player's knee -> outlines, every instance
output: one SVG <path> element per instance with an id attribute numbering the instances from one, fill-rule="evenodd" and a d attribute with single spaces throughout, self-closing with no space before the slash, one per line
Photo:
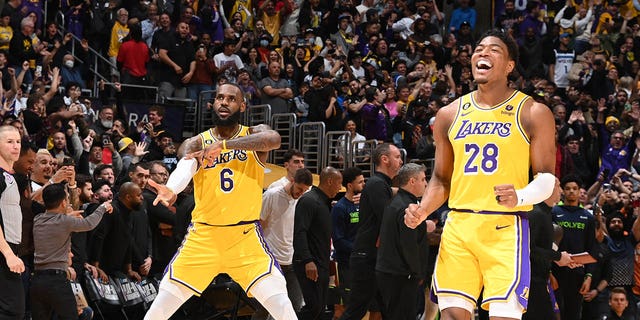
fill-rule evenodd
<path id="1" fill-rule="evenodd" d="M 286 280 L 282 274 L 278 272 L 274 272 L 256 283 L 249 289 L 249 293 L 262 303 L 271 297 L 279 294 L 283 293 L 287 296 Z"/>
<path id="2" fill-rule="evenodd" d="M 498 317 L 514 319 L 521 319 L 522 315 L 524 311 L 524 307 L 520 303 L 516 296 L 512 294 L 507 301 L 495 302 L 490 303 L 489 308 L 489 313 L 490 317 Z"/>
<path id="3" fill-rule="evenodd" d="M 193 292 L 187 288 L 181 285 L 179 285 L 170 280 L 166 274 L 161 281 L 159 288 L 161 290 L 165 290 L 177 299 L 184 302 L 190 298 L 193 294 Z"/>
<path id="4" fill-rule="evenodd" d="M 475 308 L 475 304 L 461 297 L 449 296 L 438 296 L 438 305 L 441 311 L 443 320 L 468 320 L 474 312 Z"/>
<path id="5" fill-rule="evenodd" d="M 471 318 L 471 314 L 467 310 L 455 307 L 451 307 L 446 309 L 442 310 L 441 315 L 441 320 L 470 320 Z"/>

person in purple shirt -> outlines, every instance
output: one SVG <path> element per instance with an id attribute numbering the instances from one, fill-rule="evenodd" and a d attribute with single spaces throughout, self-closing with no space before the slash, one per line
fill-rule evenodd
<path id="1" fill-rule="evenodd" d="M 373 139 L 381 141 L 389 141 L 388 137 L 391 130 L 389 113 L 383 104 L 387 95 L 376 87 L 370 86 L 365 91 L 366 104 L 361 108 L 361 117 L 363 124 L 365 139 Z"/>
<path id="2" fill-rule="evenodd" d="M 524 37 L 528 28 L 533 28 L 536 39 L 547 33 L 546 26 L 539 18 L 540 14 L 540 3 L 536 1 L 531 1 L 527 3 L 526 10 L 526 14 L 523 21 L 519 25 L 519 31 L 518 38 L 524 38 Z"/>

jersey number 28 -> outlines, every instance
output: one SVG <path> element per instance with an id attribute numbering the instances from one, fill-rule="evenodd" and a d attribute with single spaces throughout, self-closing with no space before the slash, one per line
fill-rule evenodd
<path id="1" fill-rule="evenodd" d="M 485 174 L 491 174 L 496 171 L 498 163 L 498 156 L 499 150 L 498 146 L 492 143 L 489 143 L 483 146 L 473 143 L 465 144 L 465 154 L 468 158 L 464 167 L 464 174 L 476 175 L 480 169 Z"/>

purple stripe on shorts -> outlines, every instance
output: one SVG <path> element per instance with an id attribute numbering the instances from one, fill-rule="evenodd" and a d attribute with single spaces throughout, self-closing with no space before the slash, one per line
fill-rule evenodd
<path id="1" fill-rule="evenodd" d="M 530 246 L 529 225 L 528 220 L 518 217 L 520 231 L 518 235 L 518 247 L 519 245 L 518 255 L 522 254 L 522 256 L 518 256 L 519 262 L 518 270 L 519 272 L 518 283 L 516 283 L 515 293 L 520 303 L 525 310 L 527 307 L 531 273 L 530 262 Z"/>
<path id="2" fill-rule="evenodd" d="M 279 270 L 282 275 L 283 273 L 277 261 L 272 254 L 265 239 L 264 235 L 263 230 L 259 222 L 256 221 L 254 224 L 257 232 L 258 237 L 263 248 L 265 252 L 270 258 L 271 261 L 268 272 L 264 273 L 258 277 L 247 286 L 246 291 L 248 292 L 257 281 L 272 273 L 272 267 L 275 266 Z"/>

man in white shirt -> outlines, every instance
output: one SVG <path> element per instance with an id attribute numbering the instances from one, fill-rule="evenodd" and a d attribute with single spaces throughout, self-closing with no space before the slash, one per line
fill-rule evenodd
<path id="1" fill-rule="evenodd" d="M 281 186 L 284 186 L 293 180 L 297 170 L 305 168 L 304 162 L 305 158 L 304 153 L 296 149 L 289 149 L 283 156 L 284 163 L 282 163 L 288 174 L 270 184 L 267 189 L 270 189 Z"/>
<path id="2" fill-rule="evenodd" d="M 218 70 L 218 74 L 224 75 L 230 83 L 236 83 L 237 75 L 240 70 L 244 69 L 244 65 L 242 61 L 238 55 L 234 53 L 236 44 L 234 40 L 225 39 L 223 43 L 223 52 L 216 54 L 213 58 L 215 66 Z"/>
<path id="3" fill-rule="evenodd" d="M 313 180 L 311 172 L 307 169 L 301 168 L 296 170 L 292 180 L 283 186 L 279 186 L 269 189 L 263 194 L 260 221 L 268 246 L 279 265 L 286 279 L 288 295 L 296 312 L 300 311 L 303 299 L 301 290 L 293 268 L 292 262 L 294 249 L 293 246 L 293 237 L 295 208 L 299 197 L 311 187 Z M 266 319 L 266 310 L 259 311 L 252 319 Z"/>

